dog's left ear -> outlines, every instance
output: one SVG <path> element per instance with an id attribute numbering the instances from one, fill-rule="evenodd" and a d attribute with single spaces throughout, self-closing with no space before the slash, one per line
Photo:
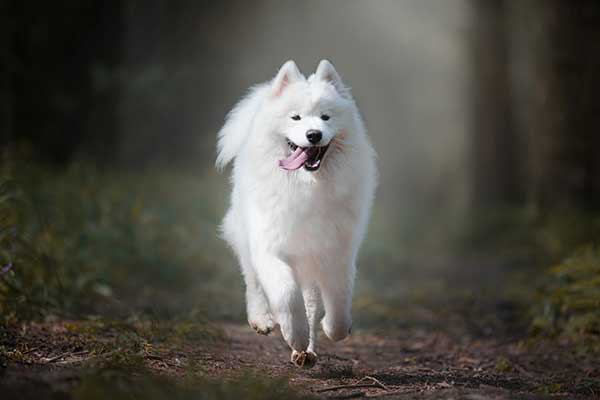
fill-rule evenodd
<path id="1" fill-rule="evenodd" d="M 320 62 L 315 73 L 316 78 L 330 83 L 334 86 L 340 95 L 345 96 L 349 96 L 348 90 L 343 83 L 340 76 L 335 69 L 332 63 L 325 59 L 320 61 Z"/>

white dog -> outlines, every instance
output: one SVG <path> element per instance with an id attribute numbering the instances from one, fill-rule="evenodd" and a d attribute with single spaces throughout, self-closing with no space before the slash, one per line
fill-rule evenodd
<path id="1" fill-rule="evenodd" d="M 221 168 L 233 160 L 231 205 L 222 225 L 223 236 L 233 249 L 239 261 L 245 279 L 248 321 L 258 333 L 267 334 L 278 324 L 285 340 L 292 349 L 292 360 L 296 365 L 310 367 L 316 362 L 315 346 L 318 325 L 321 320 L 324 333 L 335 342 L 347 338 L 351 329 L 351 303 L 358 251 L 366 230 L 376 184 L 375 154 L 352 96 L 329 61 L 322 60 L 315 73 L 306 80 L 293 61 L 286 62 L 272 81 L 254 87 L 232 110 L 218 136 L 217 166 Z"/>

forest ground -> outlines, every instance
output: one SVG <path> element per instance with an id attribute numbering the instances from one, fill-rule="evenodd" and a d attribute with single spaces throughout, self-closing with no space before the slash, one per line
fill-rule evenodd
<path id="1" fill-rule="evenodd" d="M 444 251 L 444 238 L 449 237 L 433 215 L 433 224 L 418 223 L 411 229 L 395 231 L 385 209 L 375 210 L 369 237 L 362 249 L 353 306 L 354 328 L 351 338 L 335 344 L 321 337 L 318 364 L 309 370 L 295 368 L 289 361 L 289 350 L 277 331 L 266 337 L 255 334 L 244 322 L 243 285 L 235 260 L 215 233 L 227 202 L 221 177 L 210 175 L 199 177 L 176 173 L 106 174 L 76 167 L 62 174 L 34 169 L 16 180 L 25 194 L 19 204 L 8 200 L 14 194 L 10 184 L 0 185 L 0 227 L 0 245 L 13 249 L 4 262 L 0 282 L 0 399 L 69 399 L 78 400 L 186 399 L 400 398 L 459 398 L 476 399 L 598 398 L 600 394 L 600 365 L 597 351 L 554 335 L 535 335 L 532 328 L 535 317 L 556 326 L 565 303 L 571 302 L 587 312 L 571 326 L 598 341 L 597 276 L 600 251 L 583 252 L 580 264 L 566 265 L 579 275 L 572 279 L 560 269 L 557 301 L 537 289 L 555 276 L 544 272 L 551 262 L 558 262 L 578 244 L 593 236 L 572 218 L 533 229 L 522 215 L 500 214 L 495 224 L 481 224 L 460 245 L 476 255 L 467 257 L 459 251 Z M 484 246 L 488 240 L 502 245 L 492 248 Z M 220 196 L 207 197 L 206 191 Z"/>
<path id="2" fill-rule="evenodd" d="M 257 393 L 246 393 L 247 389 L 212 389 L 207 393 L 198 385 L 196 390 L 211 398 L 235 398 L 240 390 L 250 398 L 273 398 L 293 396 L 324 398 L 357 398 L 448 399 L 453 398 L 480 399 L 597 398 L 600 394 L 600 368 L 594 357 L 576 353 L 567 345 L 522 341 L 517 338 L 494 335 L 476 338 L 470 335 L 459 335 L 449 330 L 415 328 L 402 331 L 359 331 L 343 342 L 332 343 L 322 336 L 318 364 L 311 369 L 300 369 L 289 363 L 289 351 L 278 331 L 267 337 L 256 334 L 246 325 L 222 323 L 212 328 L 219 336 L 210 340 L 204 338 L 153 344 L 146 341 L 139 346 L 138 338 L 122 338 L 133 333 L 129 325 L 114 323 L 97 328 L 97 322 L 81 321 L 58 321 L 45 323 L 31 323 L 24 326 L 10 338 L 5 337 L 3 342 L 14 341 L 12 360 L 5 361 L 0 371 L 0 389 L 4 399 L 73 398 L 113 398 L 162 398 L 149 387 L 138 383 L 149 376 L 153 379 L 164 379 L 175 388 L 176 398 L 186 398 L 180 390 L 194 378 L 218 381 L 221 385 L 248 386 L 246 378 L 266 381 Z M 90 376 L 104 376 L 104 380 L 90 381 Z M 280 391 L 280 395 L 272 397 L 273 391 Z M 132 393 L 142 397 L 126 397 Z M 178 326 L 163 326 L 168 330 Z"/>

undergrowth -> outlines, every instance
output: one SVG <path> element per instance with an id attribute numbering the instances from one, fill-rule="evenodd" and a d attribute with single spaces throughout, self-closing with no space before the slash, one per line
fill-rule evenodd
<path id="1" fill-rule="evenodd" d="M 535 317 L 532 324 L 533 333 L 566 338 L 587 348 L 600 349 L 600 249 L 597 245 L 587 245 L 580 248 L 561 262 L 546 272 L 547 282 L 540 293 L 540 298 L 535 308 Z"/>
<path id="2" fill-rule="evenodd" d="M 541 211 L 526 207 L 518 208 L 501 208 L 474 212 L 461 230 L 455 243 L 456 251 L 464 254 L 491 255 L 518 269 L 527 268 L 538 272 L 550 263 L 554 263 L 565 257 L 581 244 L 600 237 L 600 216 L 573 209 L 565 209 Z"/>
<path id="3" fill-rule="evenodd" d="M 217 188 L 221 181 L 210 174 L 202 175 L 179 171 L 142 171 L 132 172 L 102 171 L 85 164 L 76 164 L 64 170 L 55 170 L 41 166 L 5 162 L 0 169 L 0 311 L 0 322 L 11 323 L 21 320 L 47 318 L 55 315 L 69 318 L 90 315 L 107 315 L 121 317 L 142 313 L 169 318 L 184 313 L 226 318 L 238 318 L 242 314 L 240 281 L 233 259 L 218 237 L 218 216 L 222 214 L 225 202 Z"/>

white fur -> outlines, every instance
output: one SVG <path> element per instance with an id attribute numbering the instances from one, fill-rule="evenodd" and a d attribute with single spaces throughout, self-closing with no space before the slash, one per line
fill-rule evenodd
<path id="1" fill-rule="evenodd" d="M 285 63 L 272 81 L 255 87 L 232 110 L 219 134 L 217 165 L 220 169 L 233 160 L 231 205 L 223 223 L 223 236 L 237 255 L 246 284 L 248 321 L 258 332 L 268 333 L 277 322 L 289 347 L 298 352 L 314 352 L 317 328 L 320 321 L 326 336 L 335 341 L 344 339 L 351 330 L 351 303 L 358 251 L 366 231 L 376 183 L 375 154 L 354 101 L 331 63 L 323 59 L 313 75 L 306 80 L 292 60 Z M 303 147 L 307 146 L 306 133 L 310 128 L 323 131 L 323 144 L 331 143 L 319 170 L 312 172 L 302 169 L 286 172 L 277 162 L 290 154 L 286 138 Z M 325 113 L 330 116 L 330 121 L 323 121 L 320 116 Z M 303 118 L 296 122 L 290 117 L 297 114 Z"/>

